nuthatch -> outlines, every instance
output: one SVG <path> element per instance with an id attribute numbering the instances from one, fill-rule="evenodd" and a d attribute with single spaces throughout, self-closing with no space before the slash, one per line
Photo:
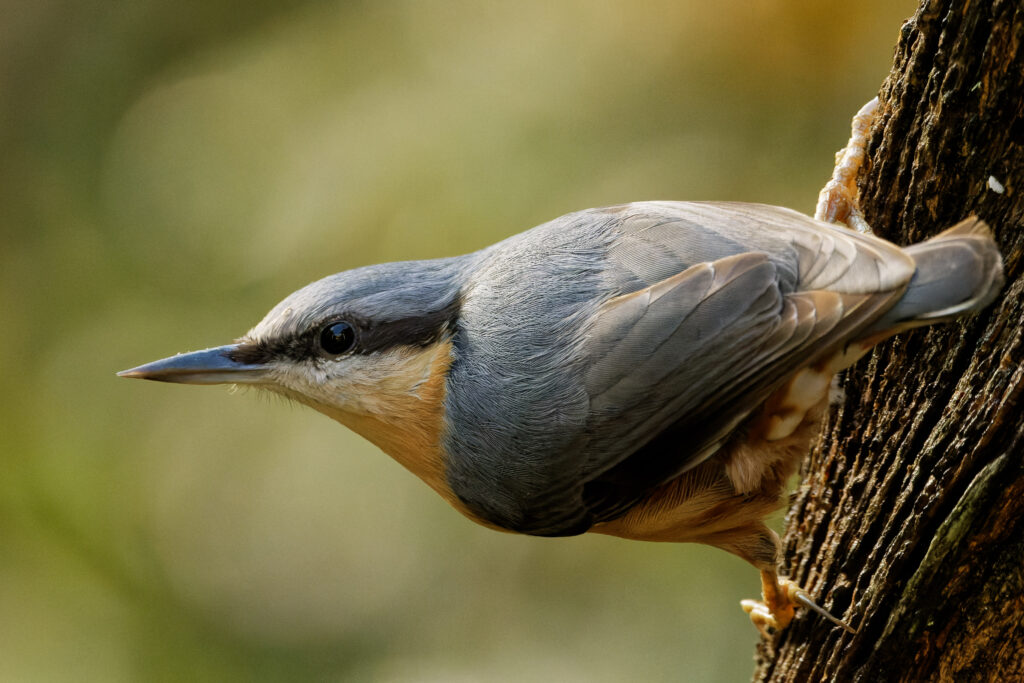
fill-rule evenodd
<path id="1" fill-rule="evenodd" d="M 973 217 L 926 241 L 903 249 L 881 239 L 773 206 L 733 203 L 641 202 L 568 214 L 472 254 L 443 259 L 374 265 L 328 276 L 289 295 L 236 343 L 168 358 L 122 372 L 122 376 L 194 384 L 242 384 L 260 386 L 313 407 L 367 438 L 420 478 L 465 516 L 489 527 L 545 537 L 594 532 L 638 540 L 706 543 L 744 558 L 763 573 L 764 603 L 744 603 L 761 630 L 786 627 L 796 604 L 810 601 L 796 586 L 776 574 L 780 541 L 763 520 L 781 504 L 786 484 L 815 433 L 832 377 L 878 342 L 899 331 L 977 311 L 992 301 L 1002 284 L 1002 260 L 985 224 Z"/>

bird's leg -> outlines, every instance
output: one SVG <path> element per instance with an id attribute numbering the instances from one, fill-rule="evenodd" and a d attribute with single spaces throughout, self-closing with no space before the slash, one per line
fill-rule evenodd
<path id="1" fill-rule="evenodd" d="M 787 588 L 795 585 L 788 581 L 784 584 L 780 583 L 776 570 L 761 570 L 763 601 L 749 600 L 741 600 L 741 607 L 749 615 L 751 620 L 764 637 L 770 637 L 772 633 L 786 628 L 794 617 L 795 611 L 795 603 L 790 597 Z"/>
<path id="2" fill-rule="evenodd" d="M 816 612 L 835 624 L 852 633 L 853 629 L 816 604 L 802 588 L 790 579 L 779 577 L 776 566 L 782 548 L 777 534 L 761 522 L 741 535 L 732 537 L 729 544 L 718 543 L 717 545 L 744 558 L 760 571 L 762 582 L 762 601 L 744 600 L 740 604 L 763 636 L 767 637 L 787 627 L 794 617 L 796 607 L 801 606 Z"/>
<path id="3" fill-rule="evenodd" d="M 857 633 L 854 629 L 816 604 L 805 591 L 794 582 L 786 578 L 780 578 L 774 569 L 761 569 L 763 601 L 747 600 L 741 601 L 741 606 L 764 637 L 770 637 L 772 633 L 786 628 L 793 619 L 797 604 L 814 611 L 850 633 Z"/>
<path id="4" fill-rule="evenodd" d="M 875 116 L 878 105 L 878 98 L 876 97 L 863 106 L 852 119 L 851 136 L 846 146 L 836 154 L 836 163 L 832 177 L 820 192 L 814 217 L 819 220 L 832 223 L 842 222 L 856 231 L 867 234 L 873 233 L 859 208 L 858 189 L 856 183 L 858 173 L 864 159 L 868 133 Z"/>

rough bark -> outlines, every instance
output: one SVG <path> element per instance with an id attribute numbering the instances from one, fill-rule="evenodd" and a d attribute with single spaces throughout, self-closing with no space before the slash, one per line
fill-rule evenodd
<path id="1" fill-rule="evenodd" d="M 874 123 L 859 181 L 862 209 L 878 234 L 902 245 L 920 241 L 970 214 L 978 214 L 993 227 L 1005 259 L 1007 281 L 1001 298 L 981 315 L 965 321 L 902 335 L 882 345 L 845 375 L 845 402 L 826 417 L 821 440 L 803 464 L 803 479 L 787 519 L 784 568 L 827 607 L 860 630 L 852 636 L 815 617 L 801 617 L 774 641 L 760 644 L 756 681 L 1024 681 L 1024 407 L 1021 403 L 1024 374 L 1024 103 L 1024 2 L 1012 1 L 924 0 L 916 15 L 903 26 L 891 73 L 880 91 L 881 111 Z M 1005 187 L 1001 194 L 991 188 L 990 175 Z"/>

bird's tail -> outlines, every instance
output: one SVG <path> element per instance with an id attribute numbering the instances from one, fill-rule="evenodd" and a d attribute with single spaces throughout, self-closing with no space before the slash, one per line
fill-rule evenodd
<path id="1" fill-rule="evenodd" d="M 915 260 L 916 270 L 905 293 L 898 303 L 871 327 L 873 331 L 900 331 L 919 326 L 950 320 L 983 309 L 995 299 L 1004 283 L 1002 259 L 988 226 L 984 221 L 972 216 L 928 240 L 905 248 L 904 252 Z"/>

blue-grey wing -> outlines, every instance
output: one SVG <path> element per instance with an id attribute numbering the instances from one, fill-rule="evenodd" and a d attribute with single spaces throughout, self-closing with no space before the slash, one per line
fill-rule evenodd
<path id="1" fill-rule="evenodd" d="M 580 479 L 586 482 L 567 496 L 579 496 L 590 522 L 615 517 L 654 487 L 709 457 L 788 376 L 849 340 L 895 303 L 914 273 L 913 261 L 892 245 L 776 207 L 738 204 L 644 204 L 626 206 L 618 236 L 608 250 L 605 278 L 626 293 L 608 299 L 592 316 L 582 343 L 589 408 L 588 427 L 573 447 L 579 449 Z M 551 510 L 563 507 L 548 499 Z"/>

